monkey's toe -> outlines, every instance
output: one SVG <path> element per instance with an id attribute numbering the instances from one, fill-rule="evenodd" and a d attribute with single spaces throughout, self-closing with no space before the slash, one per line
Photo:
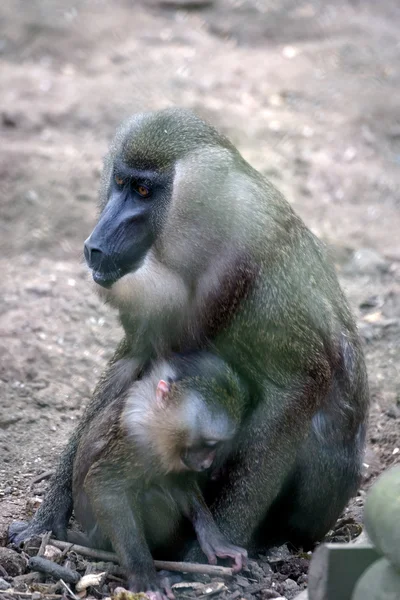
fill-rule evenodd
<path id="1" fill-rule="evenodd" d="M 52 525 L 39 521 L 33 520 L 29 522 L 21 521 L 16 521 L 10 524 L 8 531 L 8 542 L 16 545 L 20 545 L 33 537 L 42 535 L 48 531 L 52 531 L 55 537 L 60 540 L 66 540 L 66 530 L 63 526 L 56 523 Z"/>

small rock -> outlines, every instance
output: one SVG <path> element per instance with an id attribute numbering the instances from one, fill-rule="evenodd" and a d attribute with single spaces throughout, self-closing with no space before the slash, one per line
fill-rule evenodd
<path id="1" fill-rule="evenodd" d="M 153 3 L 158 5 L 163 8 L 175 9 L 188 10 L 196 10 L 206 8 L 212 6 L 215 0 L 153 0 Z"/>
<path id="2" fill-rule="evenodd" d="M 389 268 L 388 262 L 374 250 L 366 248 L 362 248 L 354 252 L 350 260 L 343 268 L 343 272 L 350 275 L 356 274 L 365 275 L 372 275 L 378 273 L 383 273 L 388 272 Z"/>
<path id="3" fill-rule="evenodd" d="M 267 555 L 267 559 L 270 564 L 274 564 L 290 560 L 292 556 L 286 545 L 280 547 L 274 547 L 269 550 Z"/>
<path id="4" fill-rule="evenodd" d="M 265 573 L 263 569 L 256 561 L 252 560 L 248 560 L 245 570 L 249 573 L 251 578 L 259 580 L 263 579 L 265 577 Z"/>
<path id="5" fill-rule="evenodd" d="M 9 113 L 4 112 L 2 115 L 2 122 L 3 126 L 11 128 L 13 128 L 17 127 L 17 124 L 18 120 L 16 116 Z"/>
<path id="6" fill-rule="evenodd" d="M 379 296 L 375 295 L 367 298 L 362 301 L 359 305 L 360 309 L 378 308 L 382 307 L 383 303 Z"/>
<path id="7" fill-rule="evenodd" d="M 394 406 L 389 407 L 385 414 L 390 418 L 396 419 L 400 418 L 400 408 L 396 407 L 398 406 L 392 405 Z"/>
<path id="8" fill-rule="evenodd" d="M 249 581 L 245 578 L 241 576 L 237 576 L 236 579 L 236 583 L 240 586 L 244 588 L 248 587 L 250 585 Z"/>
<path id="9" fill-rule="evenodd" d="M 62 552 L 60 549 L 50 544 L 46 546 L 44 554 L 44 557 L 50 560 L 57 562 L 57 559 L 61 556 Z"/>
<path id="10" fill-rule="evenodd" d="M 0 576 L 0 590 L 4 591 L 5 590 L 10 588 L 11 586 L 11 584 L 6 581 L 2 578 Z"/>
<path id="11" fill-rule="evenodd" d="M 0 564 L 5 570 L 10 577 L 14 577 L 25 573 L 26 569 L 26 562 L 22 556 L 13 550 L 9 548 L 4 547 L 0 547 Z"/>
<path id="12" fill-rule="evenodd" d="M 50 285 L 46 284 L 37 284 L 35 285 L 29 285 L 24 289 L 28 292 L 39 297 L 41 297 L 51 295 L 52 291 L 52 289 Z"/>
<path id="13" fill-rule="evenodd" d="M 380 338 L 381 334 L 379 330 L 375 328 L 371 325 L 367 323 L 362 321 L 358 321 L 357 324 L 360 335 L 366 342 L 371 342 Z"/>
<path id="14" fill-rule="evenodd" d="M 289 578 L 285 580 L 284 584 L 286 589 L 291 592 L 298 589 L 299 587 L 297 583 L 293 579 Z"/>
<path id="15" fill-rule="evenodd" d="M 30 202 L 34 203 L 38 201 L 39 197 L 36 191 L 34 190 L 28 190 L 26 194 L 25 195 L 25 199 L 29 202 Z"/>
<path id="16" fill-rule="evenodd" d="M 278 594 L 275 590 L 269 589 L 265 589 L 260 592 L 260 596 L 262 600 L 274 600 L 278 598 L 279 598 L 279 592 Z"/>
<path id="17" fill-rule="evenodd" d="M 260 564 L 264 574 L 264 576 L 271 577 L 273 573 L 273 570 L 269 563 L 264 561 Z"/>

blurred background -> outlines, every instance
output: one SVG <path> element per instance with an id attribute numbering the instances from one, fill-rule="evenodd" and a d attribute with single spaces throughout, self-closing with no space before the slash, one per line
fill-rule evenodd
<path id="1" fill-rule="evenodd" d="M 2 0 L 0 8 L 0 263 L 2 287 L 0 301 L 0 539 L 10 519 L 19 517 L 34 507 L 47 484 L 36 486 L 33 497 L 27 490 L 32 476 L 51 466 L 84 407 L 104 365 L 121 334 L 114 314 L 97 301 L 82 261 L 82 246 L 96 220 L 96 202 L 102 159 L 117 124 L 133 112 L 176 105 L 188 106 L 227 134 L 251 164 L 268 176 L 287 198 L 309 227 L 331 247 L 341 281 L 356 315 L 365 344 L 371 386 L 372 408 L 364 488 L 385 466 L 400 460 L 400 70 L 400 5 L 394 0 L 141 0 Z M 362 502 L 363 492 L 349 507 L 355 515 Z"/>

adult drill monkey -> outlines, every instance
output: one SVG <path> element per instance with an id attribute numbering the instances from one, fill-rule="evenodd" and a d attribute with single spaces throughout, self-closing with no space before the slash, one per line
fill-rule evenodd
<path id="1" fill-rule="evenodd" d="M 102 296 L 119 311 L 125 335 L 95 391 L 94 396 L 78 428 L 68 444 L 44 502 L 27 528 L 11 526 L 11 535 L 16 542 L 48 529 L 63 538 L 72 507 L 71 494 L 72 466 L 79 437 L 95 415 L 127 388 L 151 357 L 208 346 L 230 364 L 250 387 L 251 397 L 230 458 L 208 490 L 211 511 L 219 527 L 234 544 L 250 548 L 254 542 L 265 546 L 285 540 L 307 547 L 323 537 L 358 487 L 365 436 L 368 394 L 364 361 L 356 328 L 324 248 L 293 211 L 279 192 L 244 160 L 232 144 L 217 131 L 186 110 L 172 109 L 135 116 L 119 129 L 105 163 L 101 189 L 102 212 L 98 223 L 85 245 L 85 257 Z"/>

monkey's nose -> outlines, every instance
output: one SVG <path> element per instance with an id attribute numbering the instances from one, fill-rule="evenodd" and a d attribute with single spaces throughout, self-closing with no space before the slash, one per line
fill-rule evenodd
<path id="1" fill-rule="evenodd" d="M 102 261 L 103 263 L 104 256 L 103 252 L 98 248 L 92 245 L 89 237 L 84 244 L 84 254 L 86 262 L 89 268 L 96 271 L 100 268 Z"/>
<path id="2" fill-rule="evenodd" d="M 204 459 L 200 466 L 201 471 L 204 471 L 210 468 L 214 460 L 215 456 L 215 452 L 212 452 Z"/>
<path id="3" fill-rule="evenodd" d="M 112 285 L 120 276 L 119 270 L 113 269 L 110 268 L 110 262 L 105 254 L 97 247 L 91 243 L 90 238 L 88 238 L 84 245 L 84 254 L 87 265 L 92 271 L 92 275 L 95 282 L 105 288 L 110 288 Z"/>

